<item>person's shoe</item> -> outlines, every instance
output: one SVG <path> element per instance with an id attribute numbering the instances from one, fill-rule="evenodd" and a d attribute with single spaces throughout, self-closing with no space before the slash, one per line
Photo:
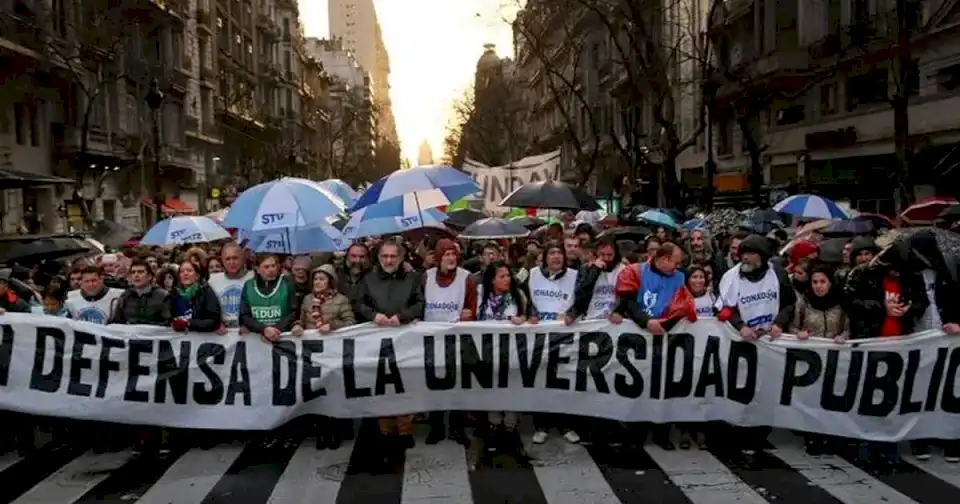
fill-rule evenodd
<path id="1" fill-rule="evenodd" d="M 398 438 L 398 445 L 401 450 L 405 450 L 413 448 L 416 444 L 414 439 L 412 435 L 399 435 Z"/>
<path id="2" fill-rule="evenodd" d="M 543 444 L 546 440 L 548 436 L 547 432 L 543 430 L 539 430 L 535 432 L 532 438 L 532 442 L 535 444 Z"/>
<path id="3" fill-rule="evenodd" d="M 469 440 L 466 434 L 462 428 L 460 429 L 451 429 L 447 438 L 457 443 L 465 446 L 469 444 Z"/>
<path id="4" fill-rule="evenodd" d="M 579 443 L 581 440 L 580 436 L 573 430 L 567 430 L 563 435 L 563 437 L 568 443 L 575 444 Z"/>
<path id="5" fill-rule="evenodd" d="M 666 451 L 671 451 L 675 450 L 675 446 L 670 439 L 669 435 L 663 434 L 661 435 L 655 435 L 653 440 L 655 444 L 661 448 Z"/>
<path id="6" fill-rule="evenodd" d="M 917 460 L 921 461 L 925 461 L 931 459 L 931 454 L 929 444 L 925 442 L 915 441 L 911 443 L 911 450 L 913 455 Z"/>
<path id="7" fill-rule="evenodd" d="M 439 443 L 444 440 L 446 436 L 442 429 L 436 428 L 432 428 L 429 433 L 426 439 L 426 443 L 429 445 L 434 445 Z"/>

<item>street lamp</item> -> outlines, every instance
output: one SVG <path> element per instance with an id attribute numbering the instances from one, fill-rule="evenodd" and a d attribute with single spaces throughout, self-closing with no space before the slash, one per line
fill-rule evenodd
<path id="1" fill-rule="evenodd" d="M 163 217 L 163 211 L 164 199 L 162 193 L 162 185 L 163 171 L 161 166 L 160 153 L 161 144 L 159 122 L 160 124 L 160 112 L 164 98 L 164 94 L 160 89 L 158 80 L 154 77 L 151 81 L 145 100 L 152 112 L 152 128 L 154 159 L 154 174 L 153 201 L 155 208 L 155 216 L 154 223 L 159 222 Z"/>

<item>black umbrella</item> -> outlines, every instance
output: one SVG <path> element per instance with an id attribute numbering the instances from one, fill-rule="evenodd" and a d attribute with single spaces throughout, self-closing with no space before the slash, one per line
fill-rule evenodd
<path id="1" fill-rule="evenodd" d="M 783 227 L 783 222 L 763 221 L 757 221 L 748 219 L 743 221 L 739 225 L 740 228 L 748 232 L 763 235 L 765 235 L 770 232 Z"/>
<path id="2" fill-rule="evenodd" d="M 858 216 L 853 218 L 845 220 L 834 221 L 821 230 L 821 234 L 828 236 L 845 236 L 868 235 L 875 235 L 882 229 L 890 229 L 890 224 L 882 219 L 874 218 L 877 216 Z"/>
<path id="3" fill-rule="evenodd" d="M 626 240 L 637 242 L 642 242 L 652 233 L 651 229 L 643 226 L 627 226 L 608 229 L 600 233 L 597 237 L 598 240 L 610 236 L 614 236 L 617 241 Z"/>
<path id="4" fill-rule="evenodd" d="M 121 249 L 125 243 L 137 234 L 136 230 L 115 222 L 106 220 L 100 220 L 95 223 L 91 232 L 91 237 L 100 242 L 104 245 L 113 249 Z"/>
<path id="5" fill-rule="evenodd" d="M 484 213 L 473 209 L 461 209 L 447 213 L 448 219 L 444 223 L 444 224 L 458 228 L 465 228 L 483 218 L 487 217 Z"/>
<path id="6" fill-rule="evenodd" d="M 90 243 L 80 238 L 64 236 L 62 237 L 52 237 L 33 239 L 27 242 L 22 242 L 13 246 L 8 250 L 3 259 L 4 263 L 34 264 L 46 260 L 52 260 L 77 254 L 95 251 L 95 247 Z"/>
<path id="7" fill-rule="evenodd" d="M 510 219 L 511 222 L 517 223 L 529 229 L 536 229 L 547 224 L 544 220 L 536 217 L 528 216 L 518 216 Z"/>
<path id="8" fill-rule="evenodd" d="M 570 210 L 585 210 L 590 211 L 602 209 L 592 196 L 588 194 L 581 188 L 557 181 L 546 181 L 525 184 L 509 194 L 500 202 L 500 206 Z"/>
<path id="9" fill-rule="evenodd" d="M 944 221 L 955 221 L 960 220 L 960 205 L 954 205 L 945 209 L 938 215 L 938 219 Z"/>
<path id="10" fill-rule="evenodd" d="M 819 259 L 826 263 L 837 264 L 842 263 L 843 257 L 843 250 L 846 244 L 850 240 L 847 238 L 832 238 L 821 241 L 818 245 L 818 255 Z"/>
<path id="11" fill-rule="evenodd" d="M 524 237 L 529 235 L 530 231 L 519 223 L 513 221 L 500 218 L 485 218 L 475 222 L 469 226 L 460 233 L 459 237 L 476 240 L 479 239 L 495 239 Z"/>

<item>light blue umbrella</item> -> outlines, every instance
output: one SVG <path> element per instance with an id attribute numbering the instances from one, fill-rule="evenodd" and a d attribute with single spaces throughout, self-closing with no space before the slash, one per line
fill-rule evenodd
<path id="1" fill-rule="evenodd" d="M 284 178 L 257 185 L 241 193 L 229 210 L 223 222 L 223 227 L 258 231 L 284 229 L 319 227 L 329 223 L 327 219 L 344 211 L 346 204 L 337 196 L 316 182 L 297 178 Z"/>
<path id="2" fill-rule="evenodd" d="M 298 228 L 286 230 L 250 231 L 242 230 L 238 232 L 238 237 L 242 241 L 246 240 L 245 248 L 261 253 L 290 254 L 304 254 L 312 252 L 330 252 L 342 250 L 349 244 L 340 231 L 329 224 L 310 228 Z"/>
<path id="3" fill-rule="evenodd" d="M 359 195 L 349 184 L 339 179 L 329 179 L 320 182 L 320 185 L 324 187 L 334 194 L 341 198 L 347 205 L 351 205 L 356 200 Z"/>
<path id="4" fill-rule="evenodd" d="M 778 212 L 809 219 L 848 219 L 847 213 L 834 202 L 831 200 L 820 196 L 805 194 L 801 194 L 788 197 L 775 205 L 774 210 Z"/>
<path id="5" fill-rule="evenodd" d="M 682 226 L 687 230 L 691 231 L 698 228 L 706 228 L 708 225 L 705 219 L 699 218 L 694 218 L 696 219 L 691 219 L 684 222 Z"/>
<path id="6" fill-rule="evenodd" d="M 414 210 L 398 216 L 382 217 L 378 216 L 377 205 L 373 205 L 351 213 L 350 220 L 343 229 L 343 236 L 348 239 L 355 239 L 370 236 L 402 233 L 411 230 L 439 224 L 446 220 L 449 216 L 434 208 L 429 208 L 418 211 Z"/>
<path id="7" fill-rule="evenodd" d="M 478 239 L 495 239 L 525 237 L 529 235 L 530 231 L 519 222 L 501 218 L 492 217 L 481 219 L 467 226 L 459 235 L 459 237 L 477 240 Z"/>
<path id="8" fill-rule="evenodd" d="M 665 212 L 658 210 L 646 210 L 638 216 L 638 219 L 653 225 L 671 229 L 675 229 L 677 226 L 676 220 L 671 216 Z"/>
<path id="9" fill-rule="evenodd" d="M 349 210 L 353 212 L 376 204 L 375 215 L 369 213 L 367 218 L 378 217 L 400 217 L 408 212 L 448 205 L 466 196 L 472 195 L 480 189 L 470 175 L 448 166 L 434 166 L 432 167 L 419 167 L 397 171 L 377 181 L 363 192 Z"/>
<path id="10" fill-rule="evenodd" d="M 140 241 L 140 245 L 160 246 L 176 245 L 190 243 L 204 243 L 217 240 L 231 238 L 230 233 L 210 218 L 201 216 L 180 216 L 163 220 L 151 227 Z"/>

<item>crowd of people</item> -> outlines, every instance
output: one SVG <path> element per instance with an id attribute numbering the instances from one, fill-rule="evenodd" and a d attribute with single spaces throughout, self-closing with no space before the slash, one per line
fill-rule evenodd
<path id="1" fill-rule="evenodd" d="M 253 254 L 233 242 L 176 248 L 136 248 L 75 261 L 67 271 L 50 264 L 14 271 L 13 275 L 42 293 L 42 306 L 34 306 L 10 285 L 11 276 L 0 278 L 0 310 L 30 311 L 102 324 L 143 324 L 167 326 L 178 332 L 224 333 L 232 329 L 270 341 L 299 336 L 308 329 L 326 334 L 361 322 L 393 327 L 420 321 L 505 320 L 519 325 L 558 320 L 570 325 L 581 319 L 606 319 L 614 325 L 629 319 L 654 334 L 664 334 L 680 321 L 712 316 L 730 323 L 748 342 L 792 332 L 801 340 L 826 337 L 840 343 L 855 339 L 898 336 L 932 328 L 960 335 L 960 311 L 945 309 L 959 291 L 956 283 L 932 233 L 920 232 L 881 251 L 871 236 L 856 236 L 846 244 L 842 265 L 819 261 L 818 235 L 795 241 L 785 257 L 777 253 L 788 237 L 781 229 L 764 236 L 744 232 L 714 237 L 708 229 L 678 230 L 658 229 L 641 243 L 596 238 L 596 230 L 587 223 L 571 229 L 557 222 L 532 238 L 481 242 L 426 238 L 413 244 L 400 237 L 371 238 L 352 244 L 345 252 L 292 256 Z M 531 442 L 542 443 L 554 432 L 570 443 L 601 443 L 632 448 L 651 440 L 666 450 L 704 448 L 711 443 L 732 444 L 747 457 L 764 447 L 769 428 L 703 424 L 651 425 L 530 412 L 536 430 Z M 413 425 L 425 420 L 431 428 L 426 443 L 481 441 L 486 452 L 524 453 L 517 431 L 519 411 L 461 412 L 434 412 L 377 419 L 385 457 L 414 445 Z M 328 418 L 300 419 L 257 440 L 267 444 L 286 442 L 305 429 L 317 438 L 317 449 L 336 447 L 355 434 L 353 421 Z M 812 455 L 851 449 L 879 469 L 895 467 L 899 457 L 895 444 L 843 439 L 808 433 L 805 447 Z M 163 450 L 165 439 L 206 447 L 241 433 L 199 436 L 186 432 L 160 437 L 157 429 L 143 428 L 130 433 L 141 450 Z M 916 459 L 930 458 L 932 444 L 942 444 L 945 460 L 960 463 L 960 443 L 955 440 L 923 440 L 910 443 Z M 24 451 L 33 448 L 33 418 L 4 434 Z M 86 426 L 102 451 L 129 440 L 102 426 Z M 467 436 L 468 425 L 477 435 Z"/>

